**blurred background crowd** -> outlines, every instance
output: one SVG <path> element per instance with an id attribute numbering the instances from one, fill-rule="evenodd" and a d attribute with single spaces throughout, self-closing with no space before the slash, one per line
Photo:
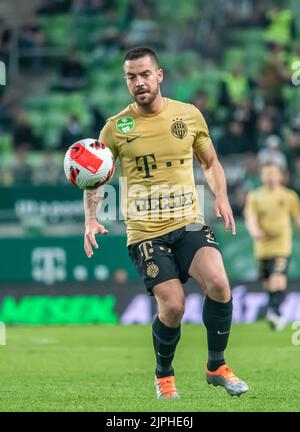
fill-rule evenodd
<path id="1" fill-rule="evenodd" d="M 208 2 L 204 0 L 27 0 L 25 5 L 13 0 L 0 4 L 0 60 L 6 64 L 6 85 L 0 85 L 0 186 L 55 184 L 66 183 L 62 167 L 62 155 L 71 144 L 81 138 L 92 137 L 97 138 L 106 118 L 118 112 L 130 102 L 122 71 L 123 52 L 134 46 L 147 46 L 156 50 L 165 73 L 163 92 L 165 96 L 193 103 L 202 111 L 210 129 L 213 140 L 226 171 L 231 202 L 236 216 L 241 216 L 246 194 L 251 189 L 259 185 L 259 164 L 266 160 L 274 160 L 286 170 L 286 184 L 300 193 L 300 9 L 298 0 L 233 0 Z M 195 164 L 196 180 L 202 182 L 201 171 Z"/>

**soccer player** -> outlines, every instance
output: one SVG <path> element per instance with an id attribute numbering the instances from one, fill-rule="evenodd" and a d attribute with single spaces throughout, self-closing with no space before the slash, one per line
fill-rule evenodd
<path id="1" fill-rule="evenodd" d="M 269 294 L 268 308 L 266 318 L 271 328 L 278 331 L 282 330 L 286 324 L 284 319 L 281 315 L 280 306 L 284 300 L 287 287 L 287 275 L 289 259 L 291 254 L 292 242 L 292 221 L 300 228 L 300 202 L 297 193 L 283 186 L 283 173 L 282 168 L 273 162 L 265 162 L 261 168 L 261 176 L 262 186 L 255 189 L 248 194 L 244 211 L 246 224 L 249 232 L 254 242 L 254 250 L 259 266 L 259 276 L 263 287 Z"/>
<path id="2" fill-rule="evenodd" d="M 201 113 L 193 105 L 172 100 L 161 95 L 160 87 L 164 74 L 153 51 L 146 48 L 134 48 L 125 55 L 124 70 L 128 90 L 134 101 L 122 111 L 109 119 L 100 134 L 99 140 L 110 148 L 115 158 L 119 158 L 122 176 L 126 178 L 127 186 L 122 208 L 127 227 L 127 244 L 130 257 L 141 276 L 150 295 L 154 295 L 158 305 L 158 313 L 152 325 L 153 344 L 156 357 L 155 384 L 158 398 L 179 398 L 175 383 L 175 377 L 172 363 L 180 337 L 181 321 L 184 311 L 184 294 L 182 285 L 190 276 L 205 288 L 206 295 L 203 312 L 203 321 L 207 330 L 208 356 L 206 379 L 209 384 L 223 386 L 230 395 L 239 395 L 248 391 L 248 385 L 239 379 L 225 362 L 224 355 L 230 333 L 232 317 L 232 301 L 230 288 L 217 242 L 211 228 L 205 225 L 197 197 L 193 171 L 193 154 L 198 159 L 202 166 L 209 185 L 215 196 L 215 206 L 216 216 L 224 219 L 225 230 L 231 229 L 232 234 L 236 235 L 234 218 L 228 200 L 225 176 L 211 141 L 206 123 Z M 96 220 L 96 209 L 101 200 L 95 191 L 84 191 L 85 225 L 85 252 L 89 258 L 93 255 L 93 247 L 98 248 L 95 237 L 96 233 L 105 234 L 109 231 Z"/>

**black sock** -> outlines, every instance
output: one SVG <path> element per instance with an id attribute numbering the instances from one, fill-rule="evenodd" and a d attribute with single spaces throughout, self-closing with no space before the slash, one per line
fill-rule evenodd
<path id="1" fill-rule="evenodd" d="M 269 301 L 268 306 L 276 315 L 280 316 L 280 307 L 285 298 L 285 296 L 286 292 L 281 290 L 282 291 L 279 291 L 269 292 Z"/>
<path id="2" fill-rule="evenodd" d="M 162 323 L 157 316 L 153 322 L 152 326 L 153 344 L 155 352 L 157 364 L 155 373 L 158 378 L 167 376 L 174 375 L 174 370 L 172 366 L 172 362 L 175 354 L 176 347 L 180 339 L 180 333 L 181 327 L 171 328 Z"/>
<path id="3" fill-rule="evenodd" d="M 224 355 L 224 351 L 227 345 L 230 332 L 232 317 L 232 299 L 226 303 L 217 302 L 206 296 L 203 309 L 203 322 L 207 331 L 208 353 L 208 362 L 207 366 L 209 370 L 214 371 L 219 367 L 225 363 Z"/>

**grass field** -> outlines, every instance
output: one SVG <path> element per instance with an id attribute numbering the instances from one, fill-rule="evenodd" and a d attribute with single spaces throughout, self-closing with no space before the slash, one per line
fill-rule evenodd
<path id="1" fill-rule="evenodd" d="M 238 398 L 229 396 L 223 388 L 215 388 L 206 384 L 204 377 L 204 368 L 206 360 L 206 338 L 203 326 L 184 325 L 174 364 L 177 378 L 177 384 L 181 397 L 179 401 L 166 400 L 160 401 L 156 400 L 153 383 L 154 371 L 154 354 L 152 350 L 151 326 L 116 326 L 32 327 L 8 327 L 7 332 L 7 346 L 0 346 L 1 388 L 0 411 L 157 411 L 300 411 L 299 377 L 300 373 L 300 346 L 293 346 L 291 342 L 292 331 L 289 326 L 283 333 L 272 333 L 263 322 L 249 325 L 234 325 L 227 355 L 227 361 L 240 377 L 249 383 L 250 389 L 249 393 Z"/>

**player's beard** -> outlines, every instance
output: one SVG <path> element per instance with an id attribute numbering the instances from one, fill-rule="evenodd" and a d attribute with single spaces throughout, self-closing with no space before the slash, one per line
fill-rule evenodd
<path id="1" fill-rule="evenodd" d="M 134 99 L 137 104 L 141 106 L 147 106 L 151 105 L 157 96 L 159 92 L 159 86 L 157 83 L 157 87 L 152 92 L 148 91 L 145 93 L 141 95 L 134 95 Z"/>

